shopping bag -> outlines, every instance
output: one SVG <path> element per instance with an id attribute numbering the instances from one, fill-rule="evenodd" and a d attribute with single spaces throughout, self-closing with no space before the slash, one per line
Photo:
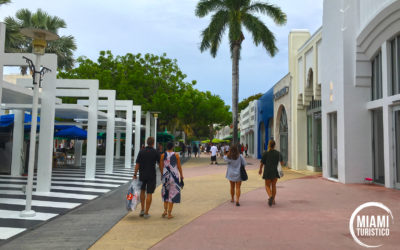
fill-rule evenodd
<path id="1" fill-rule="evenodd" d="M 279 177 L 283 177 L 284 175 L 281 163 L 279 161 L 277 169 L 278 171 Z"/>
<path id="2" fill-rule="evenodd" d="M 128 190 L 127 196 L 126 205 L 128 211 L 134 211 L 139 203 L 140 189 L 141 182 L 138 180 L 136 179 L 132 181 L 130 186 Z"/>

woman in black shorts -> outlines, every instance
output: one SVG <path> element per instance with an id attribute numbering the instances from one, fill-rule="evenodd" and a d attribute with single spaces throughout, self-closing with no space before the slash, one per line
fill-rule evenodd
<path id="1" fill-rule="evenodd" d="M 276 190 L 276 185 L 278 178 L 280 178 L 277 167 L 278 167 L 279 161 L 283 167 L 284 163 L 281 153 L 275 149 L 275 141 L 271 139 L 268 144 L 268 151 L 263 153 L 260 165 L 259 175 L 263 174 L 262 176 L 265 181 L 266 192 L 267 192 L 269 198 L 268 201 L 268 205 L 271 206 L 275 204 Z M 263 168 L 264 165 L 264 169 Z"/>

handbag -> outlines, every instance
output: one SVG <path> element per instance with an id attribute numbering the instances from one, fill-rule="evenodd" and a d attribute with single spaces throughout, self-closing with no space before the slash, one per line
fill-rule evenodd
<path id="1" fill-rule="evenodd" d="M 283 177 L 284 175 L 281 164 L 279 161 L 277 169 L 278 171 L 279 177 Z"/>
<path id="2" fill-rule="evenodd" d="M 248 180 L 248 176 L 246 170 L 245 171 L 245 166 L 242 161 L 241 159 L 240 173 L 241 179 L 242 181 L 246 181 Z"/>

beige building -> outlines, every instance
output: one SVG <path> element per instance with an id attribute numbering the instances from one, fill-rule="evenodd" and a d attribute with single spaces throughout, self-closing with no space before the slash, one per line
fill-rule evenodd
<path id="1" fill-rule="evenodd" d="M 274 125 L 274 136 L 276 143 L 276 147 L 281 153 L 287 166 L 291 167 L 291 150 L 290 145 L 292 145 L 291 134 L 291 104 L 291 77 L 289 73 L 280 80 L 280 81 L 275 84 L 273 88 L 274 110 L 274 119 L 273 117 Z"/>

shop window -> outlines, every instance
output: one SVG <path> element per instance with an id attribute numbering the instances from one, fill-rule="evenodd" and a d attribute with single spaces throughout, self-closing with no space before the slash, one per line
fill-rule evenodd
<path id="1" fill-rule="evenodd" d="M 399 94 L 400 92 L 400 36 L 398 36 L 390 42 L 390 58 L 391 66 L 390 83 L 391 95 Z"/>
<path id="2" fill-rule="evenodd" d="M 373 58 L 372 63 L 372 72 L 371 91 L 371 100 L 375 100 L 383 98 L 382 97 L 382 67 L 381 56 L 381 52 L 380 52 Z"/>

